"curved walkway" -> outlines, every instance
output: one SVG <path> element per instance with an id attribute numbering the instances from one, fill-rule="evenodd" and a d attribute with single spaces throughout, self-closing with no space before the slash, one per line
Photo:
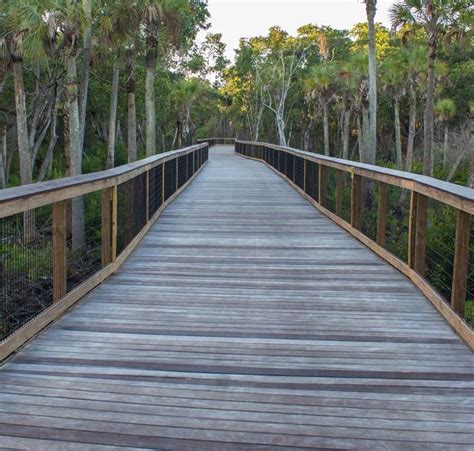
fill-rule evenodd
<path id="1" fill-rule="evenodd" d="M 474 356 L 407 279 L 322 215 L 264 165 L 235 156 L 229 148 L 219 147 L 210 151 L 210 161 L 192 185 L 164 213 L 120 271 L 93 292 L 72 311 L 27 346 L 0 369 L 0 447 L 39 449 L 93 449 L 101 447 L 188 449 L 325 448 L 420 449 L 423 443 L 431 449 L 474 449 Z"/>

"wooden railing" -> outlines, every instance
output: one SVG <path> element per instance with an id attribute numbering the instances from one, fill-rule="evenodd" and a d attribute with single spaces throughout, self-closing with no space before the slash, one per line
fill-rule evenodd
<path id="1" fill-rule="evenodd" d="M 0 362 L 118 269 L 137 245 L 166 206 L 192 181 L 208 158 L 208 143 L 162 154 L 106 171 L 13 188 L 0 191 Z"/>
<path id="2" fill-rule="evenodd" d="M 235 138 L 218 138 L 214 137 L 212 138 L 198 139 L 197 142 L 200 143 L 208 142 L 210 146 L 219 145 L 234 145 L 236 141 Z"/>
<path id="3" fill-rule="evenodd" d="M 270 144 L 241 141 L 236 141 L 236 152 L 246 157 L 263 161 L 285 179 L 318 209 L 353 235 L 388 262 L 411 279 L 466 342 L 474 350 L 474 334 L 471 326 L 474 321 L 474 267 L 471 235 L 472 227 L 471 215 L 474 211 L 474 190 L 424 176 L 325 156 Z"/>

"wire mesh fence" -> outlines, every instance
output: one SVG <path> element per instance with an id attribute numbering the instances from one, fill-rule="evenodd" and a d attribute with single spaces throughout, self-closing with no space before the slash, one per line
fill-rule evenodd
<path id="1" fill-rule="evenodd" d="M 52 291 L 52 206 L 45 206 L 0 219 L 0 231 L 1 235 L 0 250 L 0 292 L 2 296 L 0 315 L 0 339 L 3 339 L 26 323 L 51 304 L 53 300 Z"/>

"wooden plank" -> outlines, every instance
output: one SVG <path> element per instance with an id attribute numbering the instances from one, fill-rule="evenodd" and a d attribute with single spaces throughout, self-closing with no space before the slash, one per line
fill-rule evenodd
<path id="1" fill-rule="evenodd" d="M 427 198 L 423 195 L 412 191 L 410 201 L 409 227 L 408 244 L 408 266 L 413 269 L 423 277 L 425 270 L 426 240 L 427 226 Z"/>
<path id="2" fill-rule="evenodd" d="M 102 266 L 104 267 L 116 260 L 117 238 L 117 186 L 103 190 L 102 197 L 102 224 L 101 228 L 102 236 L 102 243 L 101 247 L 102 251 Z"/>
<path id="3" fill-rule="evenodd" d="M 377 218 L 377 228 L 376 241 L 379 246 L 384 247 L 386 243 L 387 216 L 388 212 L 388 186 L 384 183 L 378 183 L 378 195 Z"/>
<path id="4" fill-rule="evenodd" d="M 344 174 L 342 171 L 336 170 L 336 214 L 340 217 L 342 216 L 343 210 L 344 185 Z"/>
<path id="5" fill-rule="evenodd" d="M 146 220 L 148 223 L 149 218 L 150 206 L 150 171 L 146 171 L 145 174 L 145 214 Z"/>
<path id="6" fill-rule="evenodd" d="M 453 265 L 453 275 L 452 290 L 451 305 L 454 311 L 462 317 L 464 317 L 467 283 L 468 278 L 470 245 L 470 222 L 471 218 L 469 213 L 458 210 L 455 244 L 455 253 Z"/>
<path id="7" fill-rule="evenodd" d="M 319 204 L 323 206 L 326 206 L 327 198 L 327 187 L 328 169 L 327 167 L 323 165 L 319 165 L 318 180 L 318 196 Z"/>
<path id="8" fill-rule="evenodd" d="M 356 229 L 360 229 L 361 225 L 362 216 L 363 200 L 363 180 L 361 176 L 352 173 L 351 182 L 351 226 Z"/>
<path id="9" fill-rule="evenodd" d="M 56 302 L 64 297 L 67 291 L 67 251 L 66 247 L 67 237 L 67 201 L 61 201 L 53 204 L 53 258 L 53 302 Z"/>

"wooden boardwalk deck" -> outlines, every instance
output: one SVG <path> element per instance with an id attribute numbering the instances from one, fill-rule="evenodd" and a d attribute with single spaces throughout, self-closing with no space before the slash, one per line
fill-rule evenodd
<path id="1" fill-rule="evenodd" d="M 410 282 L 318 212 L 263 164 L 240 158 L 224 147 L 212 150 L 209 164 L 187 190 L 168 208 L 118 274 L 99 287 L 66 316 L 32 342 L 0 369 L 0 447 L 39 449 L 152 448 L 177 449 L 336 448 L 395 449 L 474 449 L 474 356 Z"/>

